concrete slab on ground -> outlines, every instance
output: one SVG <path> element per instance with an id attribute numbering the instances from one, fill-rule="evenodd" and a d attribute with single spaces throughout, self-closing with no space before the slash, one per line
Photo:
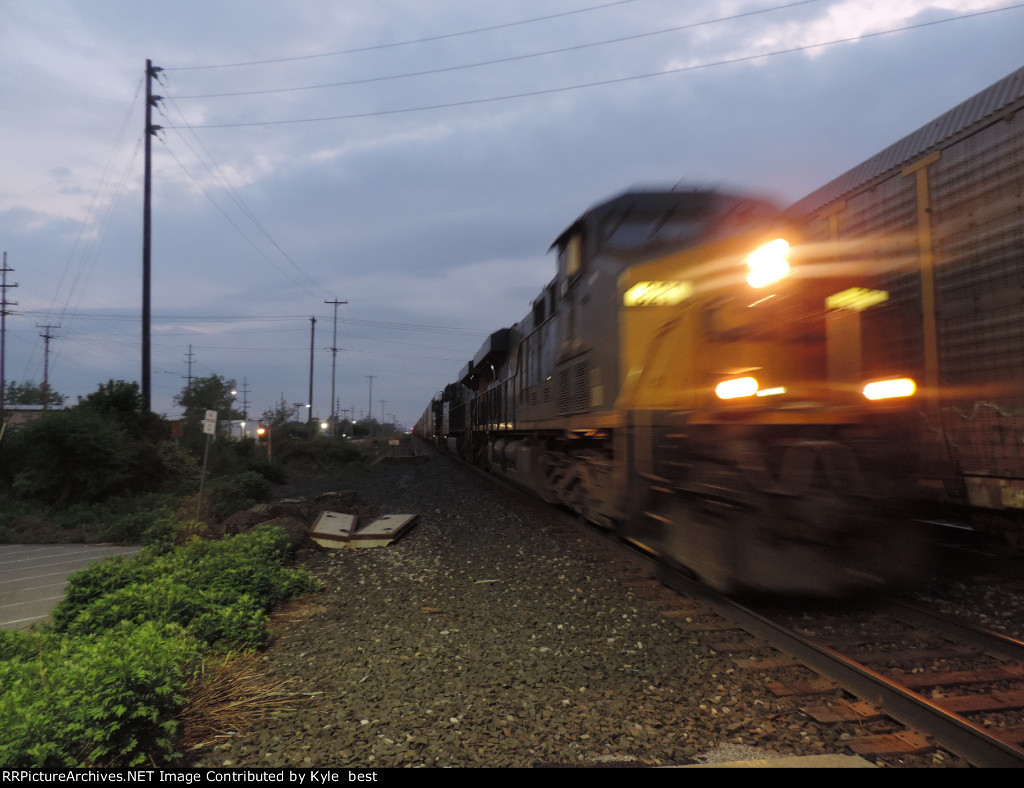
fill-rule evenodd
<path id="1" fill-rule="evenodd" d="M 346 546 L 356 526 L 357 516 L 353 514 L 324 511 L 318 517 L 310 533 L 311 538 L 319 545 L 329 548 L 340 548 Z"/>
<path id="2" fill-rule="evenodd" d="M 370 547 L 385 546 L 401 537 L 413 524 L 419 517 L 414 514 L 389 514 L 381 517 L 352 534 L 349 540 L 349 544 L 355 547 Z"/>

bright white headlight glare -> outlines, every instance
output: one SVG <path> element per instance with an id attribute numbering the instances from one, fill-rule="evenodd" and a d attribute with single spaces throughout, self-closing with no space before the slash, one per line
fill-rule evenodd
<path id="1" fill-rule="evenodd" d="M 721 399 L 733 399 L 747 397 L 754 395 L 758 389 L 758 383 L 753 377 L 743 377 L 722 381 L 716 386 L 715 393 Z"/>
<path id="2" fill-rule="evenodd" d="M 901 378 L 873 382 L 866 384 L 863 389 L 864 396 L 870 400 L 876 400 L 907 397 L 912 396 L 916 390 L 916 382 L 909 378 Z"/>
<path id="3" fill-rule="evenodd" d="M 789 273 L 790 268 L 786 255 L 790 247 L 788 242 L 780 238 L 768 243 L 751 253 L 746 260 L 749 270 L 747 281 L 751 287 L 758 288 L 766 286 L 782 279 Z"/>

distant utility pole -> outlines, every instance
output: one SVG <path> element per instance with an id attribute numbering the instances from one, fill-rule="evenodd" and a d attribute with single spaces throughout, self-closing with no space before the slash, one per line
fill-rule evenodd
<path id="1" fill-rule="evenodd" d="M 41 326 L 37 325 L 37 328 L 42 328 L 44 332 L 40 335 L 44 340 L 44 370 L 42 386 L 43 404 L 43 409 L 47 411 L 48 407 L 49 379 L 48 375 L 49 365 L 50 340 L 55 337 L 50 333 L 51 329 L 60 327 L 61 326 L 45 325 Z"/>
<path id="2" fill-rule="evenodd" d="M 5 351 L 6 329 L 6 316 L 11 313 L 8 307 L 17 305 L 17 302 L 9 301 L 7 297 L 8 288 L 17 287 L 17 284 L 7 284 L 7 273 L 13 271 L 7 264 L 7 254 L 6 250 L 3 254 L 3 264 L 0 270 L 0 416 L 5 410 L 6 383 L 5 374 Z"/>
<path id="3" fill-rule="evenodd" d="M 250 390 L 247 384 L 247 378 L 243 378 L 243 385 L 240 390 L 242 395 L 243 413 L 243 421 L 247 422 L 248 418 L 247 414 L 248 410 L 248 400 L 247 398 Z"/>
<path id="4" fill-rule="evenodd" d="M 187 382 L 186 392 L 190 391 L 191 389 L 193 377 L 192 372 L 192 368 L 194 360 L 194 354 L 192 351 L 192 347 L 190 344 L 186 355 L 187 361 L 188 373 L 186 378 Z"/>
<path id="5" fill-rule="evenodd" d="M 372 417 L 372 392 L 373 380 L 376 376 L 367 375 L 366 377 L 369 381 L 369 401 L 367 415 L 366 417 L 368 422 L 367 427 L 369 434 L 369 421 Z"/>
<path id="6" fill-rule="evenodd" d="M 331 351 L 332 351 L 332 376 L 331 399 L 332 409 L 330 417 L 331 431 L 332 438 L 336 436 L 336 416 L 337 410 L 335 402 L 336 360 L 336 356 L 338 351 L 337 344 L 337 309 L 339 305 L 347 304 L 347 301 L 340 301 L 336 299 L 332 301 L 326 301 L 323 303 L 334 305 L 334 311 L 333 336 Z"/>
<path id="7" fill-rule="evenodd" d="M 308 421 L 310 437 L 314 437 L 315 431 L 313 420 L 313 410 L 312 406 L 313 400 L 314 372 L 315 331 L 316 317 L 311 315 L 311 337 L 310 366 L 308 408 Z"/>
<path id="8" fill-rule="evenodd" d="M 142 331 L 142 380 L 141 384 L 144 412 L 149 413 L 151 409 L 151 345 L 150 341 L 151 321 L 150 301 L 151 277 L 151 168 L 152 151 L 151 139 L 161 127 L 152 124 L 152 108 L 163 97 L 152 95 L 152 81 L 162 69 L 152 65 L 151 60 L 146 60 L 146 90 L 144 144 L 144 195 L 143 216 Z"/>

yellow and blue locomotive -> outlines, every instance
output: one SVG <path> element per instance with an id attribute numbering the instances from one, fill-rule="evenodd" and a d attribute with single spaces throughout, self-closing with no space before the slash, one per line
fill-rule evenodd
<path id="1" fill-rule="evenodd" d="M 520 322 L 492 334 L 455 380 L 432 402 L 417 431 L 452 451 L 690 570 L 715 588 L 780 593 L 834 594 L 901 581 L 918 572 L 924 552 L 915 529 L 900 509 L 913 484 L 915 383 L 892 337 L 903 330 L 882 281 L 885 272 L 834 256 L 830 247 L 801 243 L 778 209 L 762 199 L 707 190 L 630 191 L 589 209 L 556 239 L 557 273 Z"/>

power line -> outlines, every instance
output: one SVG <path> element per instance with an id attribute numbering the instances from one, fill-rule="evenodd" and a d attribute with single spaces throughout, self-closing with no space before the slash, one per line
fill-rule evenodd
<path id="1" fill-rule="evenodd" d="M 493 330 L 393 322 L 339 317 L 339 323 L 397 330 L 432 333 L 459 334 L 474 336 L 485 336 L 490 334 Z M 183 321 L 192 322 L 223 322 L 246 321 L 258 322 L 308 320 L 308 314 L 298 315 L 241 315 L 200 315 L 154 314 L 152 319 L 156 322 Z M 137 314 L 112 314 L 81 312 L 69 312 L 68 315 L 86 319 L 121 321 L 137 321 Z M 45 311 L 24 310 L 20 313 L 27 315 L 48 315 Z"/>
<path id="2" fill-rule="evenodd" d="M 177 96 L 178 100 L 234 97 L 303 91 L 327 88 L 350 86 L 422 76 L 433 75 L 525 60 L 647 38 L 701 27 L 719 23 L 820 2 L 823 0 L 797 0 L 788 4 L 750 11 L 723 17 L 636 34 L 566 47 L 472 63 L 414 72 L 315 85 L 224 93 Z"/>
<path id="3" fill-rule="evenodd" d="M 755 54 L 739 56 L 722 60 L 635 75 L 545 89 L 445 103 L 329 116 L 270 121 L 255 121 L 224 123 L 194 124 L 189 128 L 228 128 L 288 125 L 378 117 L 443 109 L 450 109 L 567 92 L 689 72 L 811 50 L 939 25 L 951 22 L 1023 8 L 1024 3 L 1017 3 L 1009 6 L 964 14 L 944 19 L 925 22 L 839 39 Z"/>
<path id="4" fill-rule="evenodd" d="M 306 285 L 298 281 L 282 268 L 250 237 L 244 231 L 212 197 L 209 192 L 188 170 L 181 161 L 162 139 L 165 149 L 186 175 L 196 186 L 207 200 L 236 231 L 240 234 L 252 248 L 287 279 L 310 295 L 318 295 L 315 291 Z M 298 266 L 264 230 L 264 234 L 269 238 L 271 242 L 292 265 L 315 284 L 315 280 Z M 177 130 L 181 127 L 171 126 L 170 128 Z M 250 217 L 251 221 L 256 221 L 254 217 Z"/>
<path id="5" fill-rule="evenodd" d="M 195 70 L 227 68 L 270 64 L 323 58 L 399 47 L 436 41 L 465 36 L 526 25 L 627 4 L 638 0 L 617 0 L 600 5 L 523 20 L 477 28 L 464 31 L 449 33 L 409 40 L 316 54 L 227 64 L 184 67 L 169 70 Z"/>
<path id="6" fill-rule="evenodd" d="M 219 182 L 243 214 L 292 267 L 319 289 L 323 289 L 319 282 L 301 267 L 277 242 L 228 179 L 200 138 L 192 129 L 174 101 L 170 100 L 171 105 L 182 119 L 210 163 L 208 165 L 189 143 L 178 127 L 172 127 L 186 146 L 214 180 Z M 181 162 L 171 153 L 174 159 L 198 188 L 213 202 L 204 188 L 187 170 Z M 313 294 L 310 290 L 298 282 L 292 281 L 298 286 Z M 241 234 L 242 230 L 229 219 L 228 220 Z M 278 268 L 281 273 L 290 278 L 285 272 Z M 218 207 L 226 219 L 226 213 Z M 273 265 L 278 266 L 263 255 Z"/>

